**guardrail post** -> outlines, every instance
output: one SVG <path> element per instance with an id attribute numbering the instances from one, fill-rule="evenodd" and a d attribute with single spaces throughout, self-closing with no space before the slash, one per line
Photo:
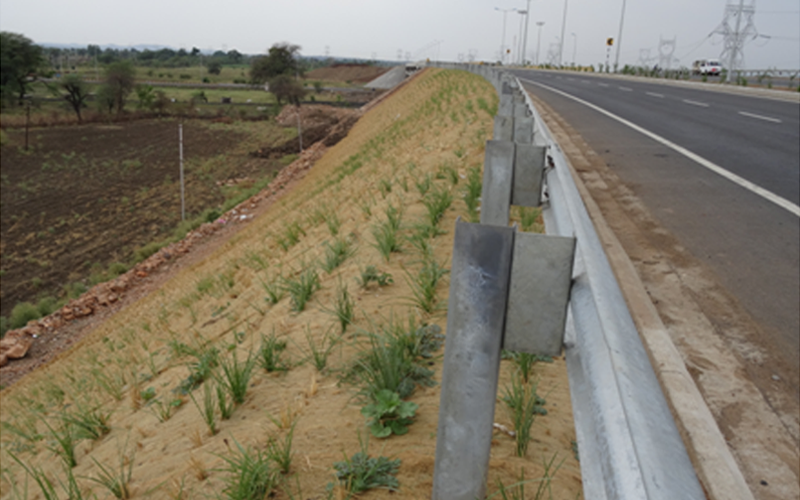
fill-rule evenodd
<path id="1" fill-rule="evenodd" d="M 438 426 L 432 499 L 437 500 L 473 500 L 485 498 L 501 352 L 515 228 L 464 223 L 458 220 L 455 229 L 447 323 L 447 331 Z"/>
<path id="2" fill-rule="evenodd" d="M 511 200 L 513 176 L 513 164 L 515 153 L 515 146 L 513 142 L 491 140 L 486 143 L 482 192 L 481 215 L 480 220 L 481 224 L 488 224 L 498 226 L 508 226 Z"/>
<path id="3" fill-rule="evenodd" d="M 517 233 L 515 238 L 503 349 L 541 355 L 556 356 L 561 354 L 567 310 L 569 301 L 575 246 L 576 242 L 575 238 L 553 236 L 530 233 Z"/>

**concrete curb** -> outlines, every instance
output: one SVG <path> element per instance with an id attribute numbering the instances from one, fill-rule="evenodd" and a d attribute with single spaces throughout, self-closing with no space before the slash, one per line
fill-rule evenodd
<path id="1" fill-rule="evenodd" d="M 600 239 L 651 362 L 696 471 L 707 496 L 710 500 L 755 500 L 715 420 L 688 371 L 681 356 L 670 337 L 631 261 L 573 166 L 567 159 L 572 176 Z"/>

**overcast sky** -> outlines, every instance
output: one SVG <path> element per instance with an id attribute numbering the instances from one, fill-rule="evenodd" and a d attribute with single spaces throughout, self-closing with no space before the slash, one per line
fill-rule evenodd
<path id="1" fill-rule="evenodd" d="M 155 44 L 181 48 L 236 50 L 245 53 L 262 53 L 275 42 L 288 41 L 302 46 L 302 54 L 398 60 L 398 51 L 416 58 L 436 57 L 454 62 L 474 52 L 479 60 L 496 60 L 502 43 L 504 18 L 506 22 L 505 43 L 515 55 L 522 16 L 513 10 L 505 14 L 495 9 L 526 9 L 526 0 L 229 0 L 222 2 L 202 0 L 0 0 L 0 30 L 21 33 L 38 43 L 116 44 L 121 45 Z M 627 0 L 619 64 L 637 64 L 644 49 L 650 49 L 650 65 L 658 62 L 660 38 L 677 41 L 674 55 L 683 66 L 698 58 L 718 58 L 723 46 L 721 36 L 709 36 L 723 21 L 726 0 Z M 745 49 L 745 67 L 752 69 L 775 68 L 800 69 L 800 3 L 796 0 L 757 0 L 754 24 L 759 34 L 768 36 L 749 41 Z M 618 38 L 623 0 L 568 0 L 563 61 L 571 63 L 577 40 L 576 60 L 578 64 L 597 64 L 605 60 L 607 37 Z M 542 21 L 540 57 L 544 62 L 561 35 L 565 0 L 531 0 L 527 58 L 536 58 L 538 32 L 537 21 Z M 616 45 L 611 52 L 612 65 L 616 54 Z"/>

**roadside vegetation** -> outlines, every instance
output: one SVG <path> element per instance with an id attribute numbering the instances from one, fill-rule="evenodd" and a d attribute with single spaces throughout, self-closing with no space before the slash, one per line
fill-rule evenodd
<path id="1" fill-rule="evenodd" d="M 486 139 L 490 139 L 497 97 L 489 82 L 466 72 L 428 70 L 364 116 L 343 141 L 329 150 L 301 182 L 210 257 L 178 273 L 160 289 L 102 323 L 68 353 L 1 392 L 0 498 L 25 498 L 25 494 L 77 498 L 297 498 L 423 498 L 431 494 L 454 223 L 457 217 L 469 218 L 480 209 L 476 198 Z M 502 361 L 496 420 L 504 430 L 495 434 L 488 481 L 491 498 L 513 496 L 523 482 L 540 498 L 577 498 L 581 491 L 579 465 L 573 454 L 574 433 L 563 358 L 549 363 L 511 357 Z M 539 214 L 517 213 L 532 228 Z M 89 426 L 94 432 L 75 432 Z"/>

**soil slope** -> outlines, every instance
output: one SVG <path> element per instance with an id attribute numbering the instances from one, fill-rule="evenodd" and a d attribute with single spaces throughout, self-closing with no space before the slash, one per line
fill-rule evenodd
<path id="1" fill-rule="evenodd" d="M 13 498 L 26 482 L 26 474 L 7 452 L 48 477 L 67 480 L 61 461 L 48 447 L 64 416 L 92 407 L 110 413 L 110 433 L 98 439 L 79 441 L 75 450 L 76 466 L 71 470 L 85 496 L 90 490 L 103 499 L 109 492 L 86 477 L 98 478 L 101 464 L 115 471 L 130 466 L 132 498 L 195 498 L 229 494 L 234 476 L 225 470 L 241 446 L 252 457 L 268 450 L 271 438 L 284 443 L 291 435 L 292 465 L 274 490 L 275 498 L 345 498 L 345 492 L 338 486 L 328 494 L 327 483 L 336 483 L 333 464 L 366 447 L 371 455 L 401 459 L 398 493 L 371 489 L 363 498 L 428 498 L 431 492 L 440 386 L 418 386 L 407 399 L 420 406 L 407 435 L 365 441 L 368 434 L 357 393 L 366 386 L 347 382 L 356 360 L 370 350 L 371 335 L 414 331 L 423 324 L 438 325 L 445 335 L 448 283 L 445 274 L 433 287 L 433 301 L 425 306 L 414 286 L 433 267 L 449 269 L 455 218 L 470 216 L 463 197 L 470 168 L 482 169 L 485 141 L 490 138 L 498 96 L 486 81 L 469 73 L 428 70 L 368 112 L 344 140 L 329 150 L 304 177 L 246 227 L 203 259 L 191 261 L 156 291 L 99 324 L 73 349 L 1 392 L 0 418 L 4 426 L 0 499 Z M 579 465 L 572 447 L 575 439 L 564 360 L 536 364 L 533 371 L 548 414 L 538 417 L 532 428 L 533 441 L 525 457 L 516 457 L 514 440 L 502 431 L 494 435 L 488 490 L 494 494 L 498 480 L 509 486 L 520 478 L 542 478 L 544 461 L 560 464 L 551 485 L 553 498 L 577 498 L 581 489 Z M 218 432 L 212 436 L 200 413 L 205 391 L 218 384 L 210 377 L 191 393 L 198 404 L 178 391 L 194 380 L 206 354 L 217 350 L 221 362 L 231 363 L 262 355 L 265 338 L 284 343 L 285 370 L 254 369 L 243 401 L 225 421 L 215 409 Z M 288 292 L 275 302 L 265 300 L 281 289 L 294 288 L 315 272 L 320 282 L 302 311 Z M 424 238 L 430 201 L 446 193 L 454 198 L 437 226 L 445 233 Z M 381 254 L 381 235 L 390 219 L 399 220 L 395 253 Z M 336 312 L 346 289 L 356 315 L 344 332 Z M 368 266 L 393 277 L 390 283 L 360 286 Z M 433 348 L 434 356 L 424 363 L 434 382 L 441 380 L 441 349 Z M 501 365 L 500 392 L 516 374 L 511 360 Z M 495 422 L 512 428 L 504 403 L 498 398 Z M 350 246 L 342 263 L 330 265 L 334 245 Z M 535 492 L 537 481 L 526 488 Z"/>

